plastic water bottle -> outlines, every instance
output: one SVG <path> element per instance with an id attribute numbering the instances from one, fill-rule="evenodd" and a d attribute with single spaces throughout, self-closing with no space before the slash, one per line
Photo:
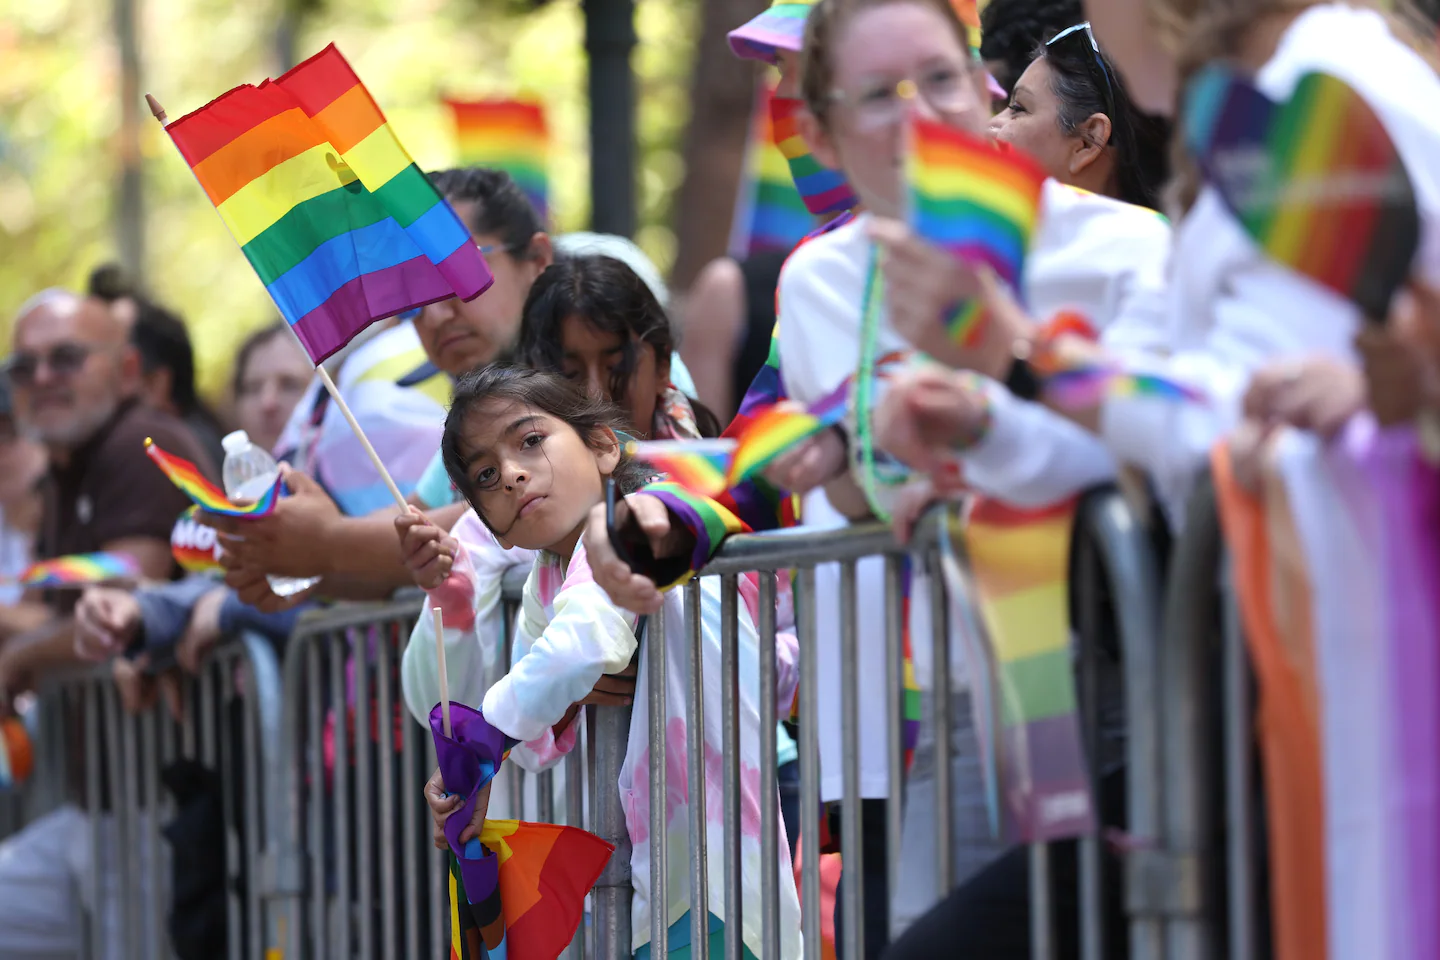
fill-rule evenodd
<path id="1" fill-rule="evenodd" d="M 222 469 L 222 477 L 226 495 L 232 500 L 257 500 L 269 490 L 279 475 L 278 463 L 268 451 L 253 444 L 244 430 L 238 430 L 225 436 L 221 442 L 226 455 Z M 277 596 L 288 597 L 300 592 L 319 582 L 320 578 L 292 578 L 271 575 L 267 577 L 271 589 Z"/>

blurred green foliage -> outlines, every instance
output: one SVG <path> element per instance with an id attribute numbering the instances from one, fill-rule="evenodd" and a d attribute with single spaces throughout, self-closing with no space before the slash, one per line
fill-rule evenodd
<path id="1" fill-rule="evenodd" d="M 581 0 L 260 0 L 246 5 L 227 0 L 135 0 L 139 8 L 144 90 L 153 93 L 175 119 L 235 85 L 277 75 L 275 32 L 287 7 L 302 14 L 295 49 L 302 60 L 333 40 L 345 53 L 422 169 L 447 166 L 456 159 L 450 121 L 438 97 L 531 94 L 545 99 L 552 130 L 552 202 L 558 231 L 581 229 L 588 221 L 588 114 Z M 91 266 L 115 256 L 113 200 L 118 174 L 119 81 L 110 4 L 101 0 L 0 0 L 0 333 L 6 353 L 12 315 L 26 297 L 47 285 L 82 285 Z M 261 285 L 159 125 L 147 121 L 142 141 L 147 213 L 146 282 L 156 295 L 188 317 L 203 391 L 218 400 L 236 347 L 246 334 L 275 315 Z M 669 205 L 683 174 L 679 145 L 687 115 L 688 80 L 695 33 L 696 0 L 637 0 L 639 119 L 641 226 L 637 241 L 667 270 L 675 252 Z"/>

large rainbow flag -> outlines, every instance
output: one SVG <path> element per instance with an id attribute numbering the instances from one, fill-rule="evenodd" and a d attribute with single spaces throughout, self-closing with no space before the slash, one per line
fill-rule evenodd
<path id="1" fill-rule="evenodd" d="M 549 138 L 544 106 L 538 101 L 524 98 L 508 99 L 497 98 L 468 101 L 446 98 L 444 102 L 454 121 L 458 160 L 462 165 L 491 167 L 507 172 L 524 191 L 545 222 L 549 215 L 548 164 Z"/>
<path id="2" fill-rule="evenodd" d="M 455 297 L 468 301 L 484 292 L 494 280 L 465 227 L 399 143 L 371 96 L 334 44 L 277 79 L 239 86 L 166 127 L 174 142 L 312 360 L 317 364 L 335 353 L 371 322 L 432 302 Z"/>
<path id="3" fill-rule="evenodd" d="M 493 779 L 514 741 L 486 721 L 479 710 L 451 702 L 452 735 L 446 736 L 439 703 L 432 711 L 429 721 L 446 790 L 465 796 L 465 803 L 446 821 L 445 832 L 453 855 L 449 886 L 451 903 L 451 957 L 455 960 L 478 960 L 485 957 L 513 960 L 553 960 L 569 945 L 583 916 L 583 900 L 613 853 L 614 846 L 576 827 L 486 819 L 480 837 L 462 844 L 459 837 L 471 820 L 480 790 Z"/>
<path id="4" fill-rule="evenodd" d="M 1076 504 L 1073 499 L 1039 511 L 1021 511 L 984 498 L 976 503 L 963 530 L 963 543 L 980 615 L 978 625 L 965 620 L 963 566 L 952 547 L 948 521 L 942 541 L 943 566 L 952 598 L 950 609 L 952 628 L 965 642 L 992 824 L 998 836 L 1014 844 L 1079 836 L 1094 828 L 1096 817 L 1081 740 L 1071 655 L 1068 586 L 1070 547 Z"/>

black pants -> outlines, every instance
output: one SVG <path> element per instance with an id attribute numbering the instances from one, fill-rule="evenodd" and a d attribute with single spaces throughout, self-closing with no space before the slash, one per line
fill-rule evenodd
<path id="1" fill-rule="evenodd" d="M 916 922 L 885 953 L 886 960 L 912 960 L 941 957 L 968 960 L 1028 960 L 1031 954 L 1030 851 L 1027 846 L 1013 849 L 956 890 Z M 1079 960 L 1079 909 L 1078 846 L 1073 840 L 1050 844 L 1051 897 L 1056 955 L 1061 960 Z M 1101 894 L 1105 937 L 1105 957 L 1120 960 L 1128 956 L 1128 937 L 1123 908 L 1123 886 L 1121 862 L 1107 851 L 1102 854 Z M 1118 771 L 1101 779 L 1101 812 L 1123 809 L 1124 775 Z"/>
<path id="2" fill-rule="evenodd" d="M 864 917 L 865 960 L 880 960 L 889 938 L 889 906 L 886 807 L 887 800 L 866 799 L 862 801 L 861 820 L 863 859 L 863 872 L 861 876 Z M 842 844 L 842 869 L 837 889 L 834 916 L 837 960 L 844 960 L 844 893 L 847 883 L 856 882 L 853 873 L 847 868 Z M 832 830 L 836 836 L 841 836 L 840 804 L 832 805 Z"/>

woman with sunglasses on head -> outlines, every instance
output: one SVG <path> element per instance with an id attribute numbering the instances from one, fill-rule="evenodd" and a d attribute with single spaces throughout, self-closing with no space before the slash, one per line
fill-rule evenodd
<path id="1" fill-rule="evenodd" d="M 1135 107 L 1122 81 L 1096 43 L 1088 21 L 1061 30 L 1035 51 L 1032 61 L 1013 86 L 1007 106 L 991 120 L 990 133 L 999 141 L 1021 149 L 1037 159 L 1056 181 L 1145 207 L 1159 209 L 1159 193 L 1168 176 L 1169 123 L 1142 113 Z"/>

